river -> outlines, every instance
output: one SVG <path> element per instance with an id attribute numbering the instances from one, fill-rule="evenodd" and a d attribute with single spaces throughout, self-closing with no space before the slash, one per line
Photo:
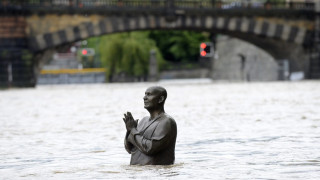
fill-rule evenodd
<path id="1" fill-rule="evenodd" d="M 136 179 L 278 179 L 284 180 L 301 179 L 320 179 L 320 81 L 244 83 L 211 82 L 207 80 L 191 80 L 177 81 L 173 80 L 154 83 L 124 83 L 84 85 L 53 85 L 39 86 L 33 89 L 13 89 L 0 91 L 0 179 Z M 143 99 L 145 88 L 156 84 L 163 86 L 168 90 L 168 97 L 165 107 L 166 112 L 176 119 L 178 130 L 178 134 L 176 146 L 176 160 L 174 165 L 166 166 L 129 166 L 130 156 L 123 147 L 123 140 L 125 133 L 125 128 L 122 117 L 125 112 L 131 111 L 135 119 L 139 119 L 149 114 L 143 107 Z"/>

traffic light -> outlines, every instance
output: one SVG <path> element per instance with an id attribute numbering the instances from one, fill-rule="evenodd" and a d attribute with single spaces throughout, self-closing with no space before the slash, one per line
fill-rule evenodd
<path id="1" fill-rule="evenodd" d="M 82 49 L 82 55 L 87 55 L 88 51 L 86 49 Z"/>
<path id="2" fill-rule="evenodd" d="M 95 54 L 95 50 L 92 48 L 82 48 L 81 50 L 80 48 L 81 55 L 84 56 L 94 56 Z"/>
<path id="3" fill-rule="evenodd" d="M 213 47 L 213 43 L 211 42 L 202 42 L 200 45 L 200 56 L 203 57 L 213 57 L 214 51 Z"/>

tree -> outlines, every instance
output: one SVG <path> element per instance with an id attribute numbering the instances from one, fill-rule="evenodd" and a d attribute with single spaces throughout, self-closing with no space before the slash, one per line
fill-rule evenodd
<path id="1" fill-rule="evenodd" d="M 88 39 L 88 47 L 94 48 L 103 65 L 106 69 L 107 80 L 114 75 L 121 73 L 125 73 L 131 76 L 142 77 L 148 75 L 150 52 L 153 48 L 155 50 L 159 69 L 162 70 L 169 67 L 168 61 L 184 64 L 196 63 L 198 61 L 199 53 L 199 43 L 206 41 L 210 41 L 209 33 L 205 33 L 190 31 L 139 31 L 141 32 L 118 33 L 110 35 L 106 35 L 99 37 Z"/>
<path id="2" fill-rule="evenodd" d="M 157 43 L 157 45 L 163 54 L 164 58 L 169 61 L 176 62 L 180 62 L 184 63 L 191 62 L 197 62 L 199 55 L 199 44 L 202 42 L 206 41 L 210 41 L 209 37 L 209 33 L 205 33 L 190 31 L 152 31 L 150 34 L 150 38 L 154 39 Z"/>
<path id="3" fill-rule="evenodd" d="M 156 50 L 157 61 L 158 63 L 158 67 L 162 68 L 165 64 L 165 63 L 159 50 L 156 46 L 155 40 L 148 38 L 149 32 L 131 32 L 129 33 L 120 33 L 109 35 L 102 36 L 100 40 L 100 44 L 98 49 L 102 64 L 106 69 L 106 75 L 109 80 L 112 75 L 120 73 L 125 73 L 128 75 L 140 77 L 148 75 L 149 59 L 151 49 Z"/>

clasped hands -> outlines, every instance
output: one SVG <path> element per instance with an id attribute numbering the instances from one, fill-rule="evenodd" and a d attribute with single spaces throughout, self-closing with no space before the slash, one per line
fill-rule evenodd
<path id="1" fill-rule="evenodd" d="M 130 112 L 126 112 L 128 113 L 124 114 L 124 116 L 123 120 L 126 126 L 127 131 L 129 131 L 129 133 L 132 129 L 137 127 L 138 121 L 139 120 L 134 120 L 134 119 L 131 113 Z"/>

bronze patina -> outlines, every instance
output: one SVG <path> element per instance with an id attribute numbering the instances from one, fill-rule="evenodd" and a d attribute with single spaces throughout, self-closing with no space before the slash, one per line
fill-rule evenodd
<path id="1" fill-rule="evenodd" d="M 174 163 L 175 157 L 175 148 L 177 133 L 177 128 L 175 120 L 164 111 L 164 106 L 167 96 L 167 92 L 165 88 L 158 86 L 154 86 L 147 89 L 143 98 L 144 102 L 144 108 L 147 109 L 151 116 L 144 117 L 141 121 L 135 120 L 130 112 L 125 113 L 123 119 L 125 123 L 127 131 L 124 142 L 125 148 L 130 155 L 131 153 L 131 158 L 130 165 L 169 165 Z"/>

